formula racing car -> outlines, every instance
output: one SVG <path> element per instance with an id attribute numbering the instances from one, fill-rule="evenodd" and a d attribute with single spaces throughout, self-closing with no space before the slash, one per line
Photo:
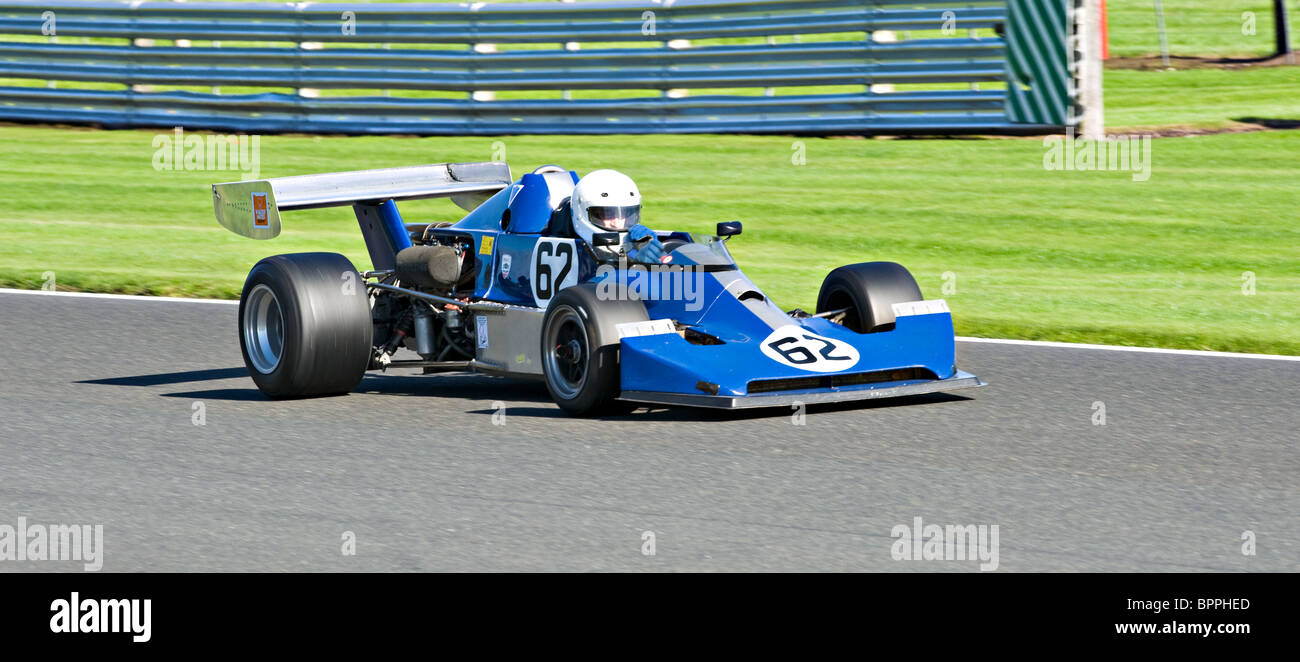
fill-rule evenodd
<path id="1" fill-rule="evenodd" d="M 543 166 L 515 180 L 504 162 L 442 164 L 223 183 L 212 186 L 217 220 L 242 236 L 269 240 L 281 232 L 281 211 L 351 205 L 368 249 L 372 270 L 360 273 L 344 255 L 320 252 L 277 255 L 260 260 L 248 274 L 239 305 L 239 338 L 245 363 L 259 390 L 274 399 L 349 393 L 368 371 L 405 367 L 429 373 L 464 371 L 543 379 L 555 403 L 574 416 L 632 410 L 640 403 L 726 408 L 760 407 L 902 396 L 983 385 L 979 378 L 955 368 L 953 323 L 944 300 L 925 300 L 909 271 L 893 262 L 866 262 L 834 268 L 822 283 L 815 313 L 778 308 L 734 263 L 726 243 L 742 231 L 741 222 L 719 222 L 713 234 L 650 230 L 640 219 L 641 195 L 630 178 L 609 169 L 582 176 L 558 166 Z M 397 201 L 445 196 L 468 212 L 459 222 L 406 223 L 397 210 Z"/>

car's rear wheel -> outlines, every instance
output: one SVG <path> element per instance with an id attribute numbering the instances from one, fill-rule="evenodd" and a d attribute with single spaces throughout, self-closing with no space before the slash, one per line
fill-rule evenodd
<path id="1" fill-rule="evenodd" d="M 915 280 L 905 267 L 893 262 L 870 262 L 842 266 L 830 272 L 823 282 L 818 299 L 817 310 L 819 314 L 844 310 L 840 323 L 858 333 L 869 333 L 892 330 L 896 321 L 892 304 L 921 300 L 922 294 Z"/>
<path id="2" fill-rule="evenodd" d="M 557 405 L 572 415 L 594 415 L 626 412 L 635 406 L 617 400 L 620 390 L 620 342 L 616 324 L 648 320 L 643 303 L 632 301 L 600 301 L 592 286 L 580 285 L 564 289 L 551 300 L 544 318 L 541 337 L 542 367 L 548 391 Z"/>
<path id="3" fill-rule="evenodd" d="M 348 259 L 334 253 L 303 253 L 268 257 L 258 262 L 250 272 L 243 289 L 239 311 L 240 343 L 245 363 L 253 380 L 262 392 L 273 399 L 346 393 L 356 388 L 370 363 L 372 326 L 368 296 L 362 279 Z"/>

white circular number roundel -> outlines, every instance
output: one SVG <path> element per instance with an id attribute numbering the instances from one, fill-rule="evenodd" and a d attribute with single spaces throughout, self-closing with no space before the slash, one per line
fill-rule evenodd
<path id="1" fill-rule="evenodd" d="M 562 239 L 542 238 L 536 243 L 530 269 L 529 278 L 535 303 L 538 307 L 545 308 L 549 302 L 560 290 L 578 284 L 578 266 L 576 256 L 576 242 L 572 239 Z"/>
<path id="2" fill-rule="evenodd" d="M 774 330 L 762 343 L 762 350 L 765 355 L 779 363 L 802 370 L 823 373 L 836 372 L 851 368 L 857 364 L 860 358 L 859 352 L 852 346 L 844 342 L 816 334 L 794 325 L 787 325 Z"/>

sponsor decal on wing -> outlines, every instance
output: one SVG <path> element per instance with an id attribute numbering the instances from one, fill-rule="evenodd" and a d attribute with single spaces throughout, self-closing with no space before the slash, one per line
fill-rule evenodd
<path id="1" fill-rule="evenodd" d="M 265 192 L 252 192 L 252 200 L 253 218 L 255 227 L 269 227 L 269 222 L 267 200 Z"/>

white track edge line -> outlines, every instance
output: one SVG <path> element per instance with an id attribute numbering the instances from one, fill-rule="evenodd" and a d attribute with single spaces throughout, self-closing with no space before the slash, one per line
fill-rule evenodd
<path id="1" fill-rule="evenodd" d="M 957 342 L 1018 345 L 1073 349 L 1151 353 L 1209 357 L 1241 358 L 1290 361 L 1300 361 L 1300 356 L 1260 354 L 1214 351 L 1105 345 L 1097 344 L 988 338 L 957 336 Z M 95 293 L 60 291 L 52 291 L 0 288 L 0 294 L 21 294 L 103 299 L 159 301 L 237 305 L 239 301 L 229 300 Z"/>
<path id="2" fill-rule="evenodd" d="M 103 299 L 155 301 L 238 305 L 238 300 L 207 299 L 176 297 L 96 293 L 65 291 L 52 291 L 0 288 L 0 294 L 15 294 L 38 295 L 80 298 L 92 298 Z"/>
<path id="3" fill-rule="evenodd" d="M 1149 353 L 1209 357 L 1237 358 L 1294 361 L 1300 361 L 1300 356 L 1261 354 L 1215 351 L 1109 345 L 1052 341 L 1040 341 L 956 336 L 956 340 L 960 342 L 1032 346 L 1058 348 Z"/>

